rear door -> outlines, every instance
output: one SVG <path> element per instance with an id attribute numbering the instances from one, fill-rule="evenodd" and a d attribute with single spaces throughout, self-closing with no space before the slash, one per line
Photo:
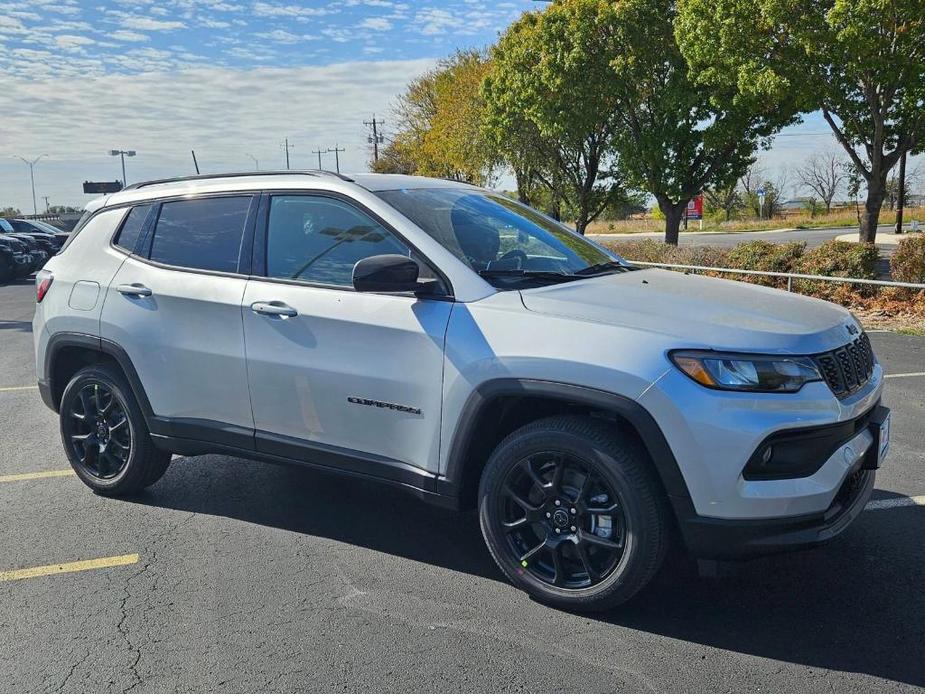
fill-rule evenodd
<path id="1" fill-rule="evenodd" d="M 249 380 L 255 420 L 257 450 L 351 469 L 402 481 L 418 481 L 421 471 L 437 471 L 445 333 L 453 304 L 446 300 L 355 292 L 352 286 L 352 267 L 363 257 L 395 253 L 417 257 L 426 277 L 434 277 L 423 260 L 391 230 L 352 201 L 336 196 L 317 194 L 284 194 L 267 196 L 255 239 L 255 272 L 267 277 L 250 279 L 243 306 Z"/>
<path id="2" fill-rule="evenodd" d="M 241 258 L 250 256 L 246 233 L 256 211 L 256 196 L 241 194 L 166 201 L 149 212 L 143 231 L 136 239 L 116 238 L 116 244 L 131 252 L 109 286 L 101 320 L 101 337 L 116 343 L 128 355 L 140 379 L 155 416 L 157 433 L 248 447 L 253 447 L 253 424 L 247 382 L 241 312 L 248 268 L 241 265 Z"/>

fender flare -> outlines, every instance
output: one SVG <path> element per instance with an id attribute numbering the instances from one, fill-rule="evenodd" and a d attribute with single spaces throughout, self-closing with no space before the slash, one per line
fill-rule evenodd
<path id="1" fill-rule="evenodd" d="M 628 397 L 584 386 L 559 382 L 529 379 L 503 378 L 484 382 L 474 389 L 463 407 L 450 444 L 445 480 L 448 486 L 460 489 L 467 466 L 479 463 L 466 460 L 466 452 L 483 409 L 497 397 L 516 396 L 547 398 L 587 406 L 614 413 L 627 421 L 636 431 L 650 458 L 676 512 L 689 507 L 690 495 L 676 459 L 659 425 L 648 411 L 636 401 Z"/>
<path id="2" fill-rule="evenodd" d="M 52 375 L 56 358 L 63 348 L 78 347 L 112 357 L 120 366 L 145 417 L 150 423 L 155 417 L 147 396 L 130 357 L 117 343 L 89 334 L 70 332 L 61 332 L 50 336 L 45 352 L 44 372 L 39 381 L 39 386 L 43 399 L 57 413 L 58 403 L 57 398 L 54 398 L 55 386 Z"/>

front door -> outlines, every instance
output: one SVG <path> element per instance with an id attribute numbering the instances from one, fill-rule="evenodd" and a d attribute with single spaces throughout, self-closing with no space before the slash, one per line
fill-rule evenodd
<path id="1" fill-rule="evenodd" d="M 250 279 L 245 292 L 243 310 L 248 372 L 258 450 L 395 479 L 413 479 L 424 471 L 437 472 L 441 411 L 444 338 L 453 303 L 444 300 L 354 292 L 352 285 L 352 268 L 361 258 L 388 253 L 412 254 L 406 245 L 373 217 L 349 201 L 321 194 L 270 195 L 264 234 L 258 232 L 256 244 L 265 243 L 265 279 Z"/>

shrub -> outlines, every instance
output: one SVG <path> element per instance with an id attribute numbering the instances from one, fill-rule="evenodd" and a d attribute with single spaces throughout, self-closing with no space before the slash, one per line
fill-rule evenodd
<path id="1" fill-rule="evenodd" d="M 756 240 L 739 244 L 728 253 L 727 260 L 729 268 L 756 270 L 768 272 L 793 272 L 804 253 L 806 244 L 802 242 L 794 242 L 782 244 L 777 244 L 762 240 Z M 787 280 L 783 278 L 739 275 L 735 278 L 763 285 L 781 288 L 786 287 Z"/>
<path id="2" fill-rule="evenodd" d="M 802 274 L 858 278 L 863 279 L 876 279 L 879 253 L 875 245 L 841 241 L 829 241 L 814 249 L 805 252 L 796 265 L 796 271 Z M 848 288 L 839 288 L 840 283 L 801 280 L 794 283 L 794 287 L 798 292 L 832 300 L 843 298 L 846 292 L 852 290 L 862 295 L 868 295 L 876 291 L 873 287 L 862 285 L 841 285 Z"/>
<path id="3" fill-rule="evenodd" d="M 901 240 L 893 254 L 890 263 L 892 276 L 894 280 L 898 281 L 918 283 L 925 283 L 925 233 Z"/>

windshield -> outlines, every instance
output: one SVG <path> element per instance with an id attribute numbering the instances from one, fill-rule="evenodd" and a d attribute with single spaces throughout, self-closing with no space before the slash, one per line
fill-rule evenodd
<path id="1" fill-rule="evenodd" d="M 12 225 L 5 219 L 0 218 L 0 233 L 9 233 L 14 231 Z"/>
<path id="2" fill-rule="evenodd" d="M 542 214 L 507 197 L 474 189 L 453 188 L 382 190 L 376 194 L 411 220 L 461 260 L 495 286 L 507 286 L 528 281 L 564 281 L 593 274 L 623 270 L 619 256 L 610 254 L 589 242 L 576 233 Z"/>

